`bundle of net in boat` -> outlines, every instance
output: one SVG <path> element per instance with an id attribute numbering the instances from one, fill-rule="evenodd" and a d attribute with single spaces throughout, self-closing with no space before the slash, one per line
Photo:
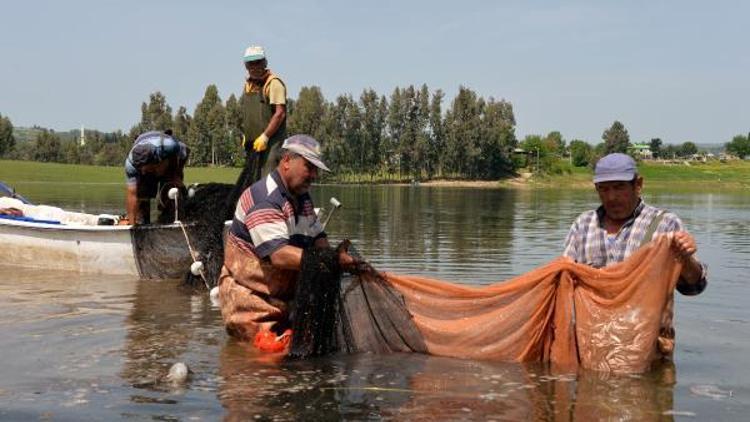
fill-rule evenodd
<path id="1" fill-rule="evenodd" d="M 209 183 L 192 186 L 195 195 L 191 197 L 186 194 L 180 195 L 178 217 L 185 225 L 192 245 L 204 265 L 204 275 L 209 286 L 215 286 L 222 266 L 224 257 L 223 248 L 223 238 L 226 220 L 231 220 L 238 200 L 243 191 L 253 183 L 259 174 L 259 161 L 254 159 L 246 159 L 245 165 L 235 184 Z M 161 208 L 158 220 L 159 224 L 168 224 L 174 221 L 174 206 Z M 185 282 L 192 285 L 203 285 L 203 281 L 186 269 Z"/>
<path id="2" fill-rule="evenodd" d="M 364 262 L 353 248 L 349 247 L 349 253 L 359 260 L 360 264 L 348 274 L 343 277 L 337 261 L 337 251 L 331 248 L 322 249 L 313 247 L 303 251 L 302 268 L 297 285 L 292 325 L 293 335 L 289 357 L 304 358 L 338 352 L 350 353 L 427 352 L 427 347 L 407 308 L 403 296 L 384 279 L 368 264 Z"/>

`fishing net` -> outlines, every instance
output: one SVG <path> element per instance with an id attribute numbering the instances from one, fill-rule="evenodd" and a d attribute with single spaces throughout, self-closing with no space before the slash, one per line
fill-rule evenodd
<path id="1" fill-rule="evenodd" d="M 150 279 L 178 278 L 182 277 L 191 264 L 188 248 L 181 232 L 173 230 L 160 230 L 159 226 L 149 225 L 136 225 L 130 230 L 134 253 L 137 258 L 135 261 L 141 278 Z"/>
<path id="2" fill-rule="evenodd" d="M 223 245 L 225 228 L 225 222 L 232 219 L 236 204 L 243 191 L 260 177 L 260 162 L 257 158 L 257 153 L 246 158 L 244 167 L 235 184 L 212 183 L 200 184 L 191 186 L 192 196 L 187 195 L 187 190 L 180 195 L 178 215 L 180 220 L 185 226 L 192 246 L 198 255 L 197 259 L 202 261 L 204 265 L 203 274 L 209 286 L 215 286 L 222 268 L 224 257 Z M 171 224 L 174 220 L 175 214 L 174 201 L 162 197 L 167 190 L 163 188 L 160 194 L 160 203 L 158 220 L 159 224 Z M 183 274 L 186 283 L 195 286 L 199 286 L 204 284 L 200 277 L 188 272 L 189 262 Z"/>
<path id="3" fill-rule="evenodd" d="M 329 354 L 338 350 L 337 332 L 338 312 L 340 301 L 340 282 L 341 272 L 338 262 L 338 254 L 334 249 L 309 247 L 303 251 L 301 269 L 299 277 L 303 282 L 298 281 L 295 290 L 295 306 L 293 310 L 292 323 L 293 334 L 289 356 L 296 358 L 304 358 Z"/>
<path id="4" fill-rule="evenodd" d="M 453 284 L 429 278 L 383 273 L 372 270 L 359 272 L 334 295 L 336 278 L 316 275 L 310 270 L 303 271 L 298 286 L 297 309 L 310 309 L 295 315 L 294 327 L 317 330 L 326 329 L 336 333 L 338 341 L 331 341 L 332 333 L 294 333 L 293 348 L 309 351 L 370 352 L 411 351 L 449 357 L 523 362 L 549 362 L 561 370 L 575 370 L 578 366 L 607 372 L 643 372 L 658 358 L 671 354 L 674 346 L 672 319 L 673 291 L 681 270 L 681 263 L 672 250 L 670 236 L 662 236 L 642 248 L 624 262 L 602 269 L 597 269 L 562 258 L 510 280 L 482 287 Z"/>

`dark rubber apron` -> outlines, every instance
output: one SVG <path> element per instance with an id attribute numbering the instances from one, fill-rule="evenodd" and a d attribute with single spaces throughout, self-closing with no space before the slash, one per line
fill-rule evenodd
<path id="1" fill-rule="evenodd" d="M 259 135 L 264 132 L 274 113 L 275 105 L 269 103 L 265 93 L 270 82 L 275 79 L 284 84 L 280 80 L 272 75 L 267 80 L 261 90 L 249 92 L 245 89 L 240 101 L 243 132 L 251 154 L 250 161 L 258 160 L 253 182 L 269 174 L 277 166 L 280 156 L 280 149 L 281 143 L 286 137 L 286 118 L 281 124 L 278 130 L 269 140 L 267 149 L 260 153 L 252 152 L 252 144 Z"/>

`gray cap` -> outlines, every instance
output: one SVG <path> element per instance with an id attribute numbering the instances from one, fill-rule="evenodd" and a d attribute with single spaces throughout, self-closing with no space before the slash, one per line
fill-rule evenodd
<path id="1" fill-rule="evenodd" d="M 593 182 L 597 183 L 615 181 L 632 181 L 636 175 L 636 164 L 632 157 L 626 154 L 620 153 L 612 153 L 603 157 L 596 163 Z"/>
<path id="2" fill-rule="evenodd" d="M 315 139 L 308 135 L 300 135 L 302 134 L 289 137 L 283 143 L 282 148 L 290 151 L 295 152 L 320 169 L 326 171 L 331 171 L 322 161 L 321 156 L 320 145 Z"/>

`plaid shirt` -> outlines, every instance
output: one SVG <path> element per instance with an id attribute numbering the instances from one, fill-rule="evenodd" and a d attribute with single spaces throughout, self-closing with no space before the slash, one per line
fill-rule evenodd
<path id="1" fill-rule="evenodd" d="M 604 216 L 605 212 L 603 206 L 583 213 L 574 222 L 566 238 L 563 255 L 570 258 L 579 263 L 584 263 L 599 268 L 623 261 L 638 249 L 642 244 L 652 222 L 659 214 L 664 215 L 653 233 L 654 236 L 679 231 L 685 231 L 683 223 L 675 214 L 647 205 L 641 200 L 631 216 L 616 234 L 609 235 L 604 226 Z M 702 272 L 701 280 L 696 284 L 688 284 L 681 277 L 677 284 L 677 290 L 686 295 L 697 295 L 705 289 L 707 270 L 705 265 L 701 264 Z"/>

